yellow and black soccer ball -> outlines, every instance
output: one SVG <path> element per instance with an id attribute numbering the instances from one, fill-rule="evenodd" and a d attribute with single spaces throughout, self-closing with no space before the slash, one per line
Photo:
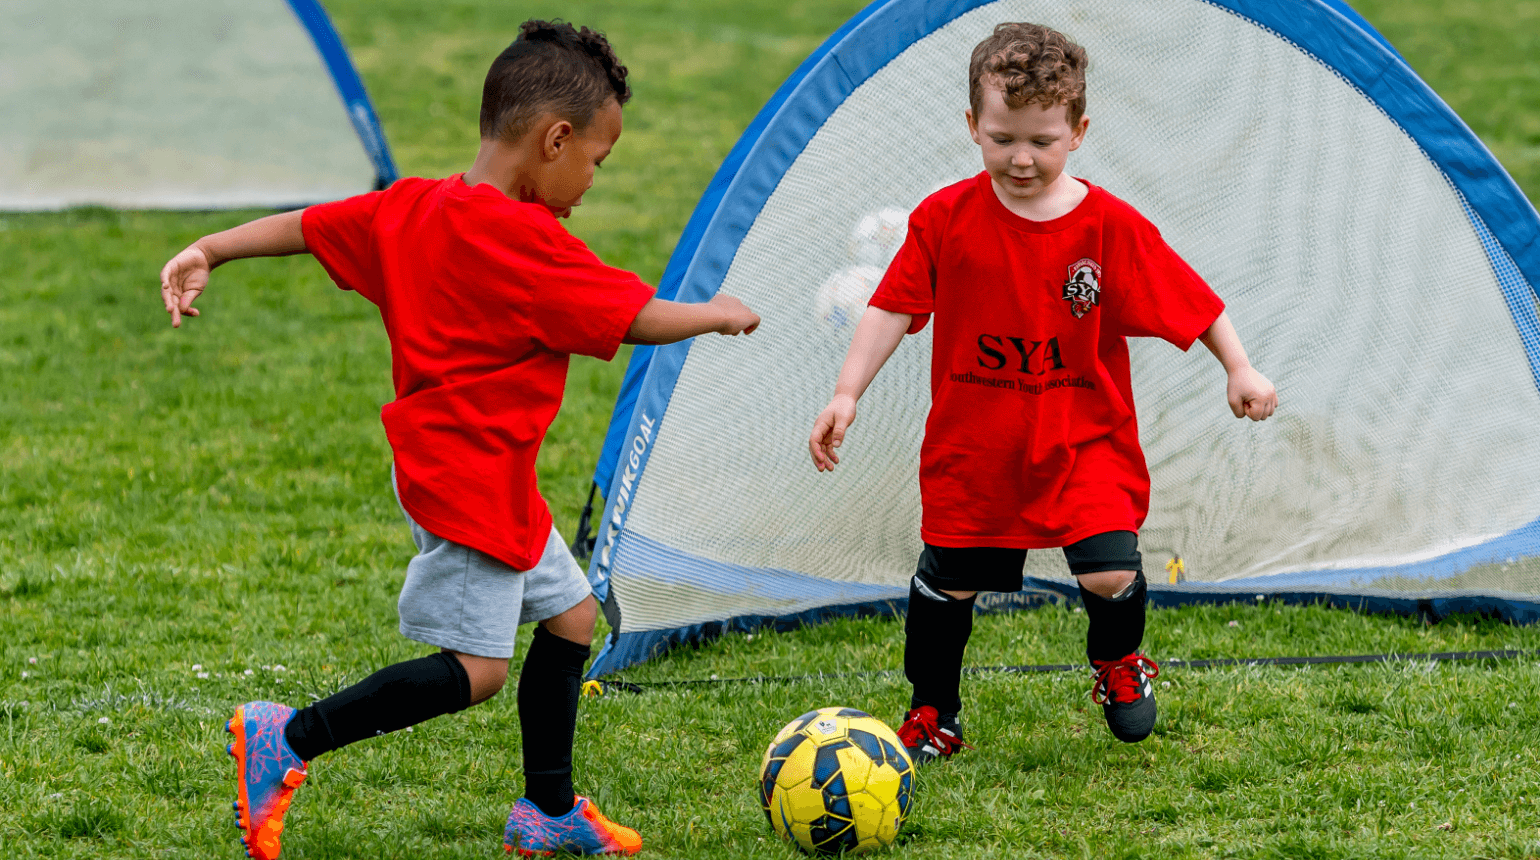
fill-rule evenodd
<path id="1" fill-rule="evenodd" d="M 766 750 L 761 768 L 760 801 L 773 830 L 806 852 L 824 854 L 866 852 L 893 843 L 911 807 L 915 771 L 909 755 L 893 731 L 881 721 L 856 709 L 829 707 L 803 714 L 783 727 Z"/>

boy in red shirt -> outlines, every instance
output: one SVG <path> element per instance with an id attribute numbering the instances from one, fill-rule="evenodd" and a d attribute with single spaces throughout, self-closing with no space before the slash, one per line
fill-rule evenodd
<path id="1" fill-rule="evenodd" d="M 921 453 L 922 535 L 925 546 L 912 581 L 906 628 L 905 671 L 915 690 L 900 735 L 918 764 L 950 755 L 962 744 L 960 673 L 977 591 L 1019 591 L 1027 549 L 1061 547 L 1082 594 L 1089 622 L 1087 653 L 1095 672 L 1092 692 L 1116 738 L 1135 743 L 1151 733 L 1156 713 L 1151 683 L 1159 668 L 1138 650 L 1144 631 L 1146 592 L 1136 534 L 1148 511 L 1149 479 L 1135 421 L 1126 336 L 1158 336 L 1184 350 L 1200 338 L 1228 373 L 1227 399 L 1235 416 L 1265 420 L 1277 406 L 1274 386 L 1251 367 L 1220 300 L 1132 206 L 1062 170 L 1085 136 L 1085 51 L 1058 32 L 1038 25 L 1007 23 L 975 47 L 970 65 L 969 133 L 981 148 L 985 171 L 931 195 L 911 214 L 907 237 L 857 326 L 833 399 L 816 421 L 808 444 L 816 468 L 832 470 L 859 398 L 902 338 L 935 319 L 929 414 Z"/>
<path id="2" fill-rule="evenodd" d="M 611 359 L 621 343 L 668 343 L 709 332 L 734 335 L 753 331 L 760 318 L 731 296 L 691 305 L 661 300 L 634 274 L 608 267 L 558 223 L 577 206 L 621 132 L 628 74 L 601 33 L 531 20 L 490 68 L 484 85 L 479 152 L 469 171 L 443 180 L 402 179 L 386 190 L 261 219 L 199 240 L 168 262 L 161 274 L 164 305 L 175 327 L 189 315 L 213 268 L 231 259 L 310 252 L 341 288 L 358 292 L 378 306 L 391 343 L 395 398 L 381 412 L 394 457 L 394 484 L 420 553 L 409 564 L 399 603 L 402 634 L 442 649 L 438 654 L 384 668 L 355 685 L 300 710 L 269 702 L 243 703 L 228 724 L 239 772 L 237 819 L 250 857 L 277 858 L 282 818 L 310 760 L 327 751 L 486 701 L 504 685 L 519 623 L 538 622 L 517 686 L 526 789 L 509 814 L 504 846 L 523 855 L 634 853 L 642 847 L 638 833 L 604 819 L 592 802 L 573 793 L 571 755 L 581 679 L 598 610 L 585 578 L 557 533 L 536 484 L 535 455 L 560 404 L 570 353 Z"/>

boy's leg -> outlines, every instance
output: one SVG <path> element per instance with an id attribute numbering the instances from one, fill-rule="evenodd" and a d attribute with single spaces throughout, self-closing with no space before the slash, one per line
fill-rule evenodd
<path id="1" fill-rule="evenodd" d="M 439 653 L 389 666 L 327 698 L 299 711 L 275 703 L 253 702 L 240 706 L 227 728 L 237 736 L 229 751 L 237 759 L 240 782 L 236 807 L 238 823 L 250 856 L 271 860 L 278 856 L 282 819 L 294 788 L 306 777 L 306 762 L 326 751 L 462 709 L 490 697 L 502 686 L 514 645 L 526 579 L 496 559 L 427 532 L 407 516 L 419 553 L 409 564 L 399 603 L 402 634 L 445 650 Z"/>
<path id="2" fill-rule="evenodd" d="M 1063 548 L 1072 573 L 1077 579 L 1088 619 L 1087 655 L 1096 673 L 1091 696 L 1104 706 L 1104 715 L 1114 735 L 1125 742 L 1138 742 L 1151 733 L 1157 713 L 1151 680 L 1158 672 L 1157 665 L 1139 652 L 1145 628 L 1147 586 L 1134 532 L 1116 531 L 1096 535 Z"/>
<path id="3" fill-rule="evenodd" d="M 444 714 L 457 712 L 489 697 L 501 687 L 499 675 L 506 677 L 508 660 L 469 656 L 464 659 L 446 651 L 382 668 L 358 683 L 296 712 L 285 729 L 285 737 L 293 751 L 305 761 L 355 742 L 402 729 Z M 465 663 L 473 663 L 481 689 L 476 689 Z"/>
<path id="4" fill-rule="evenodd" d="M 521 612 L 527 619 L 538 621 L 520 676 L 517 701 L 523 741 L 525 793 L 511 808 L 503 838 L 506 849 L 525 855 L 558 853 L 585 854 L 634 853 L 641 849 L 642 839 L 635 831 L 607 820 L 590 800 L 574 794 L 572 779 L 572 750 L 583 672 L 588 659 L 598 610 L 587 581 L 554 527 L 539 566 L 525 574 L 528 580 Z"/>
<path id="5" fill-rule="evenodd" d="M 548 816 L 559 817 L 572 810 L 575 801 L 572 777 L 572 751 L 583 672 L 591 653 L 590 649 L 598 606 L 590 595 L 574 607 L 537 625 L 520 675 L 517 702 L 522 735 L 526 798 Z"/>
<path id="6" fill-rule="evenodd" d="M 401 632 L 408 637 L 443 649 L 440 653 L 386 667 L 343 690 L 298 712 L 285 731 L 290 746 L 305 760 L 357 741 L 392 732 L 443 714 L 456 712 L 488 699 L 504 686 L 520 616 L 510 609 L 523 603 L 526 579 L 495 558 L 430 533 L 407 517 L 419 554 L 410 561 L 398 604 Z"/>
<path id="7" fill-rule="evenodd" d="M 941 589 L 927 573 L 927 559 L 922 555 L 919 572 L 911 579 L 908 610 L 905 622 L 904 668 L 906 677 L 913 687 L 910 708 L 933 707 L 939 714 L 956 714 L 961 710 L 960 677 L 967 642 L 971 635 L 977 591 Z"/>
<path id="8" fill-rule="evenodd" d="M 249 857 L 271 860 L 279 856 L 283 820 L 293 792 L 308 774 L 306 763 L 321 754 L 359 740 L 391 732 L 442 714 L 464 709 L 472 703 L 472 680 L 459 659 L 447 652 L 388 666 L 334 695 L 299 710 L 271 702 L 248 702 L 238 707 L 226 730 L 235 736 L 227 751 L 237 760 L 238 786 L 236 816 Z M 502 674 L 506 675 L 507 660 L 501 660 Z"/>
<path id="9" fill-rule="evenodd" d="M 913 686 L 911 707 L 898 734 L 918 764 L 949 756 L 963 744 L 959 713 L 961 708 L 960 683 L 963 659 L 972 628 L 976 595 L 979 590 L 1017 591 L 1021 586 L 1025 550 L 980 547 L 958 548 L 925 545 L 911 583 L 909 607 L 905 623 L 905 675 Z"/>

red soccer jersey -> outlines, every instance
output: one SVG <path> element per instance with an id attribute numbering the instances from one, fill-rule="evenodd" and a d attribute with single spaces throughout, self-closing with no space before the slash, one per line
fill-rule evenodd
<path id="1" fill-rule="evenodd" d="M 307 208 L 301 221 L 306 245 L 340 288 L 356 291 L 378 306 L 391 344 L 395 400 L 382 408 L 382 418 L 394 456 L 400 498 L 409 515 L 430 532 L 481 551 L 522 571 L 535 567 L 542 555 L 553 519 L 536 483 L 536 455 L 562 398 L 570 353 L 613 358 L 636 315 L 655 292 L 634 274 L 606 266 L 579 240 L 569 234 L 545 206 L 512 201 L 490 185 L 467 186 L 458 175 L 441 180 L 401 179 L 386 190 Z"/>
<path id="2" fill-rule="evenodd" d="M 1186 350 L 1220 315 L 1224 304 L 1135 209 L 1095 185 L 1074 211 L 1052 221 L 1032 221 L 1015 215 L 998 200 L 986 172 L 930 195 L 911 215 L 907 238 L 870 302 L 876 308 L 915 315 L 911 334 L 935 317 L 931 384 L 932 402 L 921 453 L 922 538 L 935 546 L 1060 547 L 1108 530 L 1137 531 L 1148 513 L 1149 475 L 1140 445 L 1130 382 L 1127 336 L 1156 336 Z"/>

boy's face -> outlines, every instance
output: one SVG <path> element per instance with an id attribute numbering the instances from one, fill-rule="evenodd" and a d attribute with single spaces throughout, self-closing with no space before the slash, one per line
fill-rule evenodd
<path id="1" fill-rule="evenodd" d="M 1042 194 L 1063 173 L 1068 154 L 1078 148 L 1083 140 L 1089 119 L 1083 115 L 1073 128 L 1067 118 L 1068 105 L 1063 103 L 1045 107 L 1039 103 L 1030 103 L 1019 108 L 1011 108 L 1005 102 L 1003 89 L 985 84 L 978 117 L 969 108 L 967 116 L 971 137 L 981 147 L 984 164 L 996 187 L 1006 196 L 1024 202 L 1030 201 Z"/>
<path id="2" fill-rule="evenodd" d="M 584 130 L 570 134 L 562 141 L 554 159 L 548 164 L 537 190 L 539 199 L 559 218 L 569 217 L 573 208 L 581 204 L 582 197 L 593 184 L 595 170 L 613 148 L 622 131 L 622 110 L 618 101 L 611 99 L 598 109 Z"/>

